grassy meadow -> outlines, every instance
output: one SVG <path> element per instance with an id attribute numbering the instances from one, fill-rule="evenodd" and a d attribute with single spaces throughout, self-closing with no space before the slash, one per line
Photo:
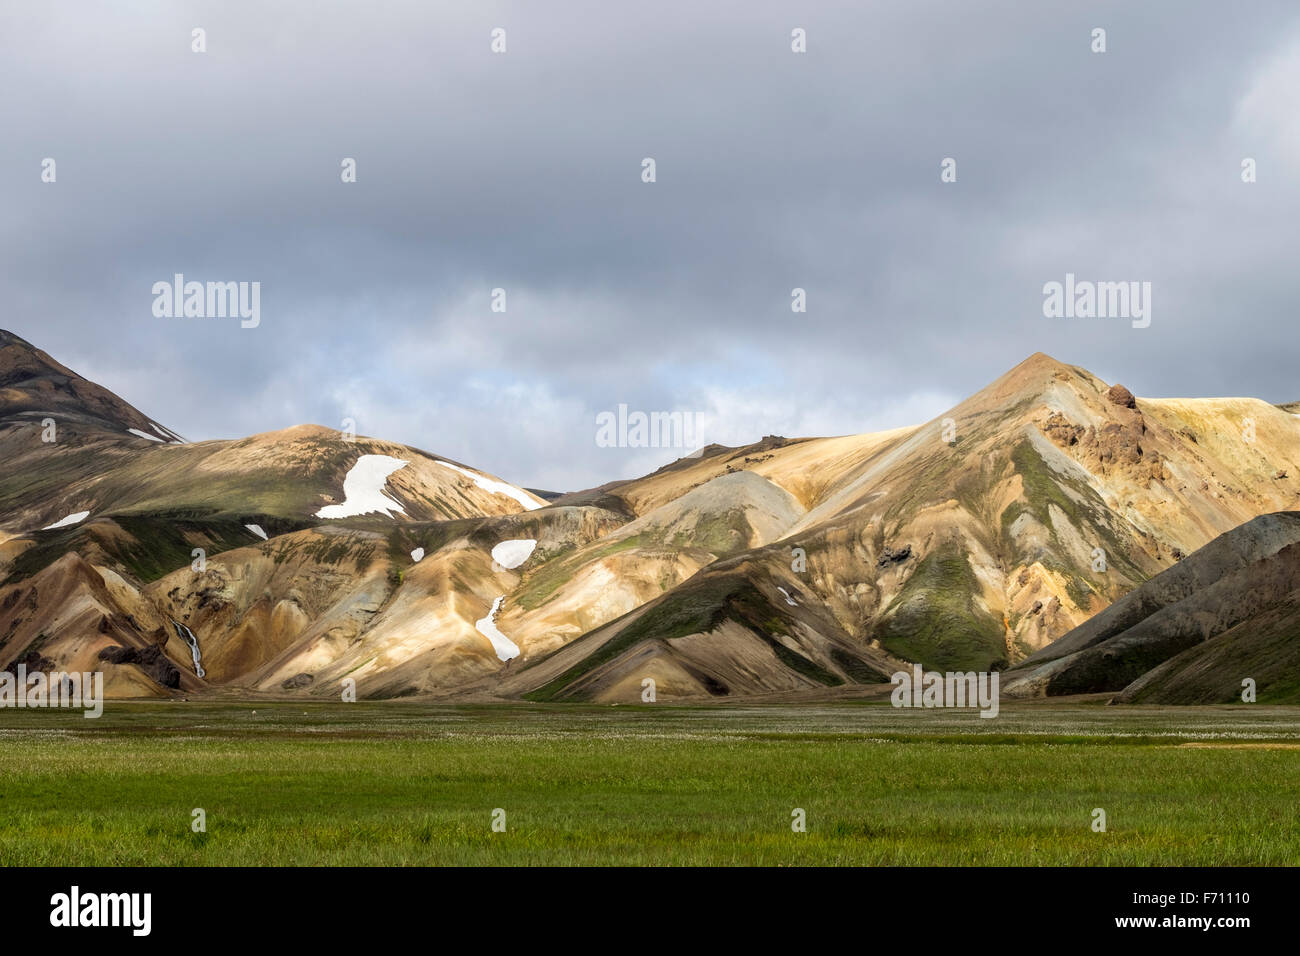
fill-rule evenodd
<path id="1" fill-rule="evenodd" d="M 1005 705 L 998 719 L 982 719 L 974 712 L 898 710 L 876 703 L 723 706 L 441 705 L 400 702 L 346 704 L 197 702 L 109 703 L 98 721 L 67 711 L 0 711 L 0 865 L 545 865 L 631 864 L 1042 865 L 1294 864 L 1300 861 L 1300 709 L 1257 706 L 1170 708 L 1043 704 Z M 1093 832 L 1093 808 L 1107 812 L 1107 832 Z M 193 809 L 206 812 L 206 832 L 192 831 Z M 796 807 L 806 814 L 806 833 L 791 830 Z M 492 830 L 496 809 L 504 810 L 504 833 Z"/>

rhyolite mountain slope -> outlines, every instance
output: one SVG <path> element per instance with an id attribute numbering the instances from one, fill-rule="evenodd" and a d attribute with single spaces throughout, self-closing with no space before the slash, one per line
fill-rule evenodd
<path id="1" fill-rule="evenodd" d="M 33 652 L 57 663 L 101 659 L 117 693 L 190 693 L 218 687 L 265 693 L 335 696 L 350 678 L 361 697 L 430 695 L 549 700 L 637 700 L 651 677 L 661 698 L 828 693 L 884 680 L 907 661 L 945 669 L 1005 668 L 1027 659 L 1210 540 L 1259 515 L 1296 508 L 1300 485 L 1300 417 L 1255 399 L 1147 400 L 1040 353 L 930 423 L 875 434 L 809 439 L 767 438 L 739 449 L 712 445 L 646 476 L 544 501 L 485 474 L 404 446 L 307 425 L 235 441 L 169 445 L 136 437 L 128 429 L 153 423 L 111 396 L 78 405 L 84 386 L 60 388 L 35 349 L 9 336 L 8 380 L 23 398 L 0 418 L 0 667 Z M 390 467 L 366 492 L 385 510 L 347 515 L 345 484 L 365 455 Z M 63 416 L 76 440 L 41 442 L 39 421 Z M 205 676 L 199 679 L 184 628 L 196 636 Z M 54 530 L 39 530 L 83 511 L 86 517 Z M 44 376 L 53 389 L 22 384 Z"/>
<path id="2" fill-rule="evenodd" d="M 1221 703 L 1241 700 L 1245 680 L 1253 681 L 1258 702 L 1300 704 L 1300 511 L 1260 516 L 1217 538 L 1176 565 L 1143 584 L 1053 644 L 1031 656 L 1003 677 L 1003 693 L 1012 697 L 1053 696 L 1114 691 L 1118 701 L 1148 703 Z"/>
<path id="3" fill-rule="evenodd" d="M 187 442 L 99 386 L 85 380 L 13 334 L 0 331 L 0 523 L 6 536 L 26 538 L 4 556 L 10 559 L 29 546 L 38 552 L 25 562 L 28 572 L 44 565 L 50 547 L 67 549 L 67 534 L 56 540 L 24 537 L 79 514 L 86 516 L 65 526 L 78 529 L 76 549 L 112 550 L 112 539 L 150 528 L 170 538 L 166 524 L 193 525 L 215 545 L 230 531 L 252 523 L 270 532 L 316 524 L 320 509 L 345 502 L 344 479 L 362 456 L 390 456 L 405 463 L 387 479 L 406 517 L 419 521 L 509 513 L 542 506 L 544 501 L 518 488 L 502 494 L 499 480 L 413 448 L 309 425 L 228 441 Z M 83 542 L 81 531 L 98 521 L 108 522 L 93 541 Z"/>
<path id="4" fill-rule="evenodd" d="M 519 688 L 536 699 L 606 694 L 606 686 L 627 686 L 651 653 L 678 659 L 709 644 L 711 654 L 742 631 L 755 640 L 799 639 L 787 618 L 797 614 L 822 636 L 844 636 L 859 649 L 936 668 L 986 669 L 1006 666 L 1047 645 L 1206 541 L 1261 513 L 1295 505 L 1300 434 L 1296 417 L 1256 399 L 1142 400 L 1083 371 L 1037 355 L 926 426 L 858 439 L 855 458 L 831 468 L 789 468 L 790 447 L 684 461 L 668 475 L 601 489 L 636 510 L 639 499 L 660 500 L 669 477 L 682 489 L 739 464 L 803 494 L 804 513 L 776 540 L 724 557 L 650 606 L 664 626 L 646 628 L 640 611 L 595 630 L 556 658 L 570 666 L 560 674 L 550 662 Z M 832 687 L 847 677 L 822 661 L 820 679 Z M 809 493 L 809 474 L 821 480 Z M 800 442 L 804 456 L 817 446 Z"/>
<path id="5" fill-rule="evenodd" d="M 325 564 L 342 572 L 333 578 L 335 602 L 362 590 L 376 550 L 363 541 L 366 527 L 512 514 L 544 506 L 538 497 L 457 462 L 398 444 L 307 425 L 238 440 L 189 443 L 98 385 L 90 383 L 17 336 L 0 331 L 0 607 L 0 667 L 31 653 L 79 667 L 109 646 L 161 647 L 180 669 L 179 681 L 149 652 L 148 661 L 109 667 L 109 688 L 155 693 L 190 683 L 195 670 L 188 647 L 178 638 L 164 606 L 145 594 L 145 586 L 180 568 L 196 575 L 196 587 L 221 554 L 255 548 L 268 536 L 282 552 L 293 548 L 295 531 L 318 537 L 337 527 L 361 529 L 318 551 Z M 348 499 L 348 477 L 365 457 L 391 458 L 398 467 L 381 483 L 384 512 L 359 513 Z M 276 628 L 258 628 L 254 617 L 242 633 L 255 633 L 248 660 L 262 660 L 276 647 Z M 244 673 L 233 665 L 223 665 L 207 676 L 209 684 L 225 673 Z M 340 520 L 320 517 L 332 507 L 348 515 Z M 311 576 L 317 585 L 328 578 L 319 572 Z"/>

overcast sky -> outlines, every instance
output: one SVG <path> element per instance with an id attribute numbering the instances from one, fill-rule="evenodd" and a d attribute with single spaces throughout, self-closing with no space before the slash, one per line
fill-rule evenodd
<path id="1" fill-rule="evenodd" d="M 1277 402 L 1300 399 L 1296 357 L 1300 189 L 1300 8 L 1294 3 L 1005 3 L 530 0 L 526 2 L 46 2 L 0 6 L 0 323 L 191 439 L 236 437 L 309 421 L 409 443 L 534 487 L 569 490 L 654 469 L 678 452 L 596 447 L 596 414 L 618 407 L 700 413 L 709 439 L 737 445 L 767 435 L 840 434 L 913 424 L 935 416 L 1038 350 L 1147 395 L 1253 395 Z M 1043 317 L 1043 285 L 1070 272 L 1086 280 L 1152 282 L 1151 323 Z M 244 330 L 237 319 L 154 317 L 152 285 L 179 272 L 188 279 L 261 282 L 261 326 Z M 793 287 L 807 289 L 807 314 L 791 313 Z M 957 160 L 957 182 L 939 181 L 943 158 Z M 356 158 L 357 183 L 340 181 L 343 158 Z M 491 312 L 491 289 L 506 289 L 507 312 Z M 490 51 L 492 28 L 506 29 L 506 53 Z M 807 30 L 807 53 L 791 52 L 793 28 Z M 642 183 L 642 158 L 655 158 L 657 182 Z M 1244 157 L 1256 159 L 1258 182 L 1242 183 Z M 56 159 L 56 182 L 40 181 L 44 158 Z M 1106 29 L 1106 53 L 1091 52 L 1095 27 Z M 206 53 L 192 52 L 193 28 L 206 30 Z"/>

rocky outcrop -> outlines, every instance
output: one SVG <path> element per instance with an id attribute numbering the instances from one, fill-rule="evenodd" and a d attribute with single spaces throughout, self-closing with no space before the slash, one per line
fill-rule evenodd
<path id="1" fill-rule="evenodd" d="M 1119 384 L 1114 384 L 1107 392 L 1107 397 L 1110 402 L 1125 408 L 1132 409 L 1136 409 L 1136 398 L 1127 388 Z"/>
<path id="2" fill-rule="evenodd" d="M 894 565 L 903 563 L 912 556 L 912 546 L 909 544 L 898 549 L 894 549 L 889 547 L 884 548 L 877 561 L 877 566 L 881 569 Z"/>
<path id="3" fill-rule="evenodd" d="M 1039 424 L 1040 429 L 1054 444 L 1070 453 L 1072 457 L 1090 471 L 1101 477 L 1117 474 L 1143 482 L 1151 480 L 1162 481 L 1169 477 L 1160 453 L 1143 446 L 1147 428 L 1141 412 L 1135 410 L 1130 414 L 1123 414 L 1123 419 L 1105 422 L 1099 425 L 1083 425 L 1072 422 L 1059 412 L 1053 411 Z"/>
<path id="4" fill-rule="evenodd" d="M 138 648 L 115 645 L 104 648 L 99 652 L 99 659 L 115 665 L 136 665 L 147 677 L 164 687 L 174 689 L 180 687 L 180 670 L 166 656 L 159 645 L 151 644 L 143 648 Z"/>
<path id="5" fill-rule="evenodd" d="M 20 665 L 24 667 L 28 673 L 39 672 L 48 673 L 58 669 L 58 665 L 52 660 L 45 657 L 35 650 L 29 650 L 5 667 L 4 671 L 11 673 L 17 673 L 17 669 Z"/>

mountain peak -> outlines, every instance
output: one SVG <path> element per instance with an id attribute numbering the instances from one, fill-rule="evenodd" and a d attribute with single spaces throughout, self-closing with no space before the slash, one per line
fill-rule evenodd
<path id="1" fill-rule="evenodd" d="M 1098 394 L 1106 390 L 1107 384 L 1085 369 L 1064 363 L 1043 352 L 1036 352 L 955 407 L 954 412 L 985 412 L 997 409 L 1010 409 L 1028 400 L 1035 401 L 1063 385 L 1092 394 Z"/>
<path id="2" fill-rule="evenodd" d="M 1070 365 L 1054 358 L 1046 353 L 1040 351 L 1032 354 L 1006 373 L 1004 377 L 1016 376 L 1021 377 L 1035 376 L 1044 374 L 1053 375 L 1060 373 L 1067 375 L 1077 375 L 1084 371 L 1076 366 Z"/>
<path id="3" fill-rule="evenodd" d="M 152 440 L 168 441 L 177 436 L 167 430 L 160 432 L 152 420 L 109 390 L 82 377 L 21 337 L 6 330 L 0 330 L 0 425 L 38 423 L 49 416 L 60 425 L 70 424 L 104 430 L 124 437 L 132 431 L 158 437 Z"/>

